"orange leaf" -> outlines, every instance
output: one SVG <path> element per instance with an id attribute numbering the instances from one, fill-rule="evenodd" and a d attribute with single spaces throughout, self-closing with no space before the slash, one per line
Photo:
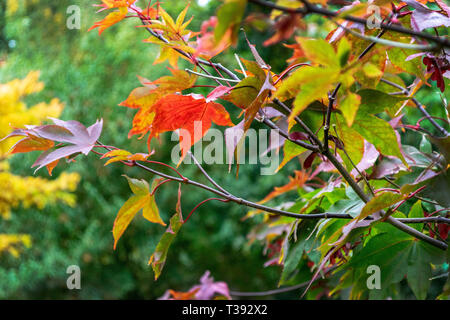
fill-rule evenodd
<path id="1" fill-rule="evenodd" d="M 156 93 L 154 88 L 148 87 L 138 87 L 131 92 L 129 96 L 126 100 L 119 104 L 119 106 L 124 106 L 130 108 L 140 108 L 144 106 L 150 106 L 156 102 L 160 97 L 157 91 Z"/>
<path id="2" fill-rule="evenodd" d="M 31 135 L 31 134 L 17 142 L 10 150 L 10 154 L 23 153 L 25 153 L 33 151 L 45 151 L 53 147 L 54 146 L 54 142 L 53 141 L 38 137 Z"/>
<path id="3" fill-rule="evenodd" d="M 172 296 L 174 300 L 195 300 L 196 293 L 201 289 L 199 288 L 197 288 L 187 292 L 179 292 L 172 290 L 169 289 L 169 292 L 171 296 Z"/>
<path id="4" fill-rule="evenodd" d="M 46 167 L 50 176 L 52 176 L 52 172 L 55 167 L 56 167 L 59 162 L 59 158 L 58 160 L 56 160 L 53 162 L 47 165 Z"/>
<path id="5" fill-rule="evenodd" d="M 106 7 L 111 8 L 126 7 L 135 3 L 137 1 L 135 0 L 102 0 L 102 1 Z"/>

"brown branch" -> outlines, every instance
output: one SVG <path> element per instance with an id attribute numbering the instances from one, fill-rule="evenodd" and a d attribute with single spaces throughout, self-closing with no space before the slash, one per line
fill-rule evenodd
<path id="1" fill-rule="evenodd" d="M 312 4 L 305 0 L 302 0 L 304 7 L 295 9 L 284 7 L 268 1 L 262 0 L 249 0 L 251 3 L 268 8 L 274 9 L 289 13 L 294 13 L 306 15 L 311 14 L 318 14 L 330 17 L 337 17 L 341 15 L 340 13 L 323 8 Z M 424 32 L 420 32 L 405 28 L 401 26 L 387 23 L 381 23 L 380 28 L 384 30 L 392 31 L 416 37 L 430 41 L 440 45 L 442 47 L 450 48 L 450 41 L 443 37 L 434 36 L 430 34 Z M 366 25 L 367 19 L 356 17 L 349 15 L 343 15 L 339 18 L 349 21 Z"/>

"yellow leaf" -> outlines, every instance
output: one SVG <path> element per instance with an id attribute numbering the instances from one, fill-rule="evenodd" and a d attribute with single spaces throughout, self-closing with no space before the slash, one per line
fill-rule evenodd
<path id="1" fill-rule="evenodd" d="M 114 249 L 116 249 L 117 243 L 120 238 L 123 234 L 135 216 L 145 205 L 148 200 L 146 196 L 133 196 L 128 199 L 119 211 L 116 218 L 114 222 L 113 230 L 114 244 Z"/>

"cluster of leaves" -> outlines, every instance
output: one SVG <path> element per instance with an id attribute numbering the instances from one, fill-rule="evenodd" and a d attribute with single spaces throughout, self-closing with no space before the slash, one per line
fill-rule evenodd
<path id="1" fill-rule="evenodd" d="M 190 20 L 185 22 L 188 6 L 174 20 L 157 2 L 142 9 L 137 6 L 137 1 L 103 0 L 102 10 L 114 10 L 92 27 L 99 29 L 99 33 L 128 17 L 137 17 L 152 36 L 145 41 L 160 45 L 160 54 L 154 63 L 170 62 L 172 75 L 153 81 L 141 78 L 142 87 L 135 89 L 121 105 L 138 110 L 129 136 L 148 134 L 148 153 L 134 155 L 124 150 L 112 150 L 103 156 L 130 166 L 149 161 L 151 139 L 167 131 L 188 130 L 192 138 L 187 142 L 180 136 L 181 160 L 192 146 L 205 135 L 213 123 L 242 131 L 242 136 L 227 147 L 239 153 L 239 146 L 255 119 L 271 119 L 287 130 L 283 142 L 273 149 L 283 148 L 284 158 L 279 170 L 292 159 L 298 158 L 302 167 L 287 185 L 277 188 L 261 202 L 266 203 L 283 193 L 298 189 L 299 199 L 280 205 L 281 216 L 264 214 L 264 220 L 251 235 L 251 240 L 266 240 L 269 259 L 267 265 L 279 265 L 283 267 L 280 285 L 310 280 L 310 287 L 320 274 L 327 274 L 329 281 L 308 292 L 309 297 L 335 294 L 351 287 L 349 298 L 384 298 L 395 294 L 395 286 L 405 278 L 417 298 L 426 299 L 432 276 L 446 271 L 448 260 L 443 249 L 447 247 L 449 202 L 447 197 L 450 187 L 448 170 L 450 134 L 425 113 L 425 118 L 434 122 L 441 136 L 435 136 L 420 126 L 421 120 L 411 126 L 404 115 L 407 108 L 425 108 L 412 96 L 432 79 L 441 92 L 445 92 L 449 57 L 448 47 L 411 45 L 411 35 L 367 29 L 359 23 L 343 21 L 349 15 L 364 19 L 369 18 L 368 3 L 356 2 L 340 11 L 336 26 L 329 24 L 327 38 L 319 39 L 297 36 L 289 46 L 294 52 L 285 69 L 276 74 L 259 54 L 256 47 L 246 39 L 254 60 L 238 59 L 243 78 L 209 60 L 236 42 L 241 24 L 272 23 L 280 27 L 264 45 L 274 45 L 300 32 L 304 26 L 303 15 L 313 13 L 314 3 L 327 4 L 322 1 L 277 1 L 277 6 L 268 16 L 260 12 L 244 17 L 248 3 L 243 0 L 227 0 L 199 32 L 188 30 Z M 88 154 L 96 145 L 101 129 L 101 121 L 87 129 L 76 121 L 54 120 L 56 125 L 20 128 L 9 136 L 24 136 L 14 151 L 46 150 L 34 165 L 52 167 L 55 161 L 81 153 Z M 450 9 L 443 2 L 436 0 L 437 8 L 432 9 L 417 1 L 378 1 L 373 2 L 382 8 L 382 19 L 419 32 L 433 27 L 438 32 L 449 25 Z M 133 195 L 119 211 L 113 229 L 115 244 L 140 209 L 147 220 L 164 225 L 155 203 L 154 193 L 164 181 L 156 179 L 151 187 L 146 181 L 128 178 Z M 182 217 L 179 191 L 177 210 L 149 261 L 158 279 L 165 264 L 169 247 L 187 219 Z M 382 289 L 368 292 L 366 285 L 367 269 L 371 264 L 381 267 Z M 181 94 L 183 90 L 195 89 L 199 74 L 218 83 L 207 97 L 195 93 Z M 243 111 L 244 119 L 235 127 L 227 110 L 217 99 L 226 100 Z M 425 137 L 419 148 L 402 143 L 401 134 L 407 128 Z M 402 218 L 420 219 L 440 215 L 443 220 L 398 227 Z M 177 70 L 180 56 L 205 73 Z M 243 202 L 229 194 L 218 192 L 226 198 L 213 200 Z M 195 134 L 195 121 L 202 121 L 201 134 Z M 50 151 L 55 142 L 71 144 Z M 218 76 L 212 76 L 203 66 L 213 67 Z M 286 212 L 306 215 L 303 219 L 294 218 Z M 187 179 L 172 167 L 181 177 L 176 181 L 189 183 Z M 253 216 L 271 209 L 266 208 L 249 213 Z M 265 1 L 248 1 L 271 8 Z M 311 220 L 311 215 L 322 213 L 321 219 Z M 345 219 L 327 218 L 327 214 L 337 216 Z M 417 242 L 417 235 L 428 242 Z M 448 282 L 445 291 L 440 297 L 448 295 Z M 365 35 L 351 30 L 362 29 Z M 404 81 L 406 73 L 412 81 Z M 423 66 L 417 59 L 423 57 Z M 223 73 L 234 78 L 224 78 Z M 443 108 L 448 108 L 443 98 Z"/>
<path id="2" fill-rule="evenodd" d="M 61 202 L 73 207 L 76 202 L 73 192 L 76 188 L 80 177 L 75 173 L 64 173 L 54 180 L 49 180 L 37 177 L 23 177 L 15 175 L 10 172 L 9 159 L 12 154 L 22 151 L 37 150 L 36 145 L 25 145 L 26 143 L 9 140 L 0 142 L 0 184 L 2 188 L 2 195 L 0 199 L 0 215 L 2 219 L 10 219 L 12 210 L 20 205 L 26 208 L 34 206 L 42 210 L 46 206 Z M 30 72 L 26 78 L 14 80 L 4 84 L 0 84 L 0 132 L 3 137 L 15 128 L 28 124 L 39 123 L 49 116 L 58 117 L 62 111 L 63 106 L 56 98 L 49 103 L 40 103 L 28 108 L 23 101 L 24 97 L 43 89 L 43 83 L 38 81 L 39 72 Z M 31 244 L 31 236 L 24 234 L 8 234 L 0 233 L 0 252 L 7 251 L 14 256 L 18 256 L 20 243 L 28 248 Z"/>

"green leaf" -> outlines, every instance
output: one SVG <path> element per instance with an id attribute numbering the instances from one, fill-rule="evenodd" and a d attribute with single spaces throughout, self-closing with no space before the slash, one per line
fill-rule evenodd
<path id="1" fill-rule="evenodd" d="M 129 176 L 123 175 L 128 181 L 130 188 L 135 195 L 145 195 L 149 193 L 149 186 L 148 182 L 142 179 L 140 180 L 128 177 Z"/>
<path id="2" fill-rule="evenodd" d="M 348 214 L 355 218 L 356 217 L 361 213 L 361 211 L 365 204 L 363 201 L 358 198 L 359 199 L 343 199 L 338 201 L 326 211 L 332 213 Z"/>
<path id="3" fill-rule="evenodd" d="M 301 90 L 301 86 L 306 83 L 316 84 L 316 86 L 321 86 L 323 83 L 328 84 L 336 79 L 339 72 L 338 68 L 305 67 L 296 70 L 293 74 L 283 81 L 277 91 L 275 92 L 274 97 L 284 101 L 288 99 L 294 98 Z"/>
<path id="4" fill-rule="evenodd" d="M 354 167 L 347 157 L 349 157 L 356 166 L 362 159 L 364 154 L 364 138 L 357 132 L 346 124 L 343 117 L 340 115 L 336 115 L 335 118 L 336 128 L 339 138 L 343 143 L 347 155 L 340 149 L 337 150 L 343 160 L 347 170 L 351 171 Z"/>
<path id="5" fill-rule="evenodd" d="M 147 195 L 148 199 L 143 208 L 143 217 L 149 221 L 153 223 L 157 223 L 162 225 L 165 226 L 165 222 L 161 219 L 154 195 L 149 194 Z M 160 180 L 159 179 L 155 179 L 152 184 L 152 190 L 157 186 Z"/>
<path id="6" fill-rule="evenodd" d="M 343 37 L 339 42 L 337 50 L 337 55 L 339 62 L 340 68 L 344 67 L 347 63 L 351 53 L 351 47 L 350 43 L 346 37 Z"/>
<path id="7" fill-rule="evenodd" d="M 255 61 L 248 60 L 241 58 L 242 61 L 245 67 L 245 69 L 255 76 L 255 77 L 261 81 L 261 83 L 260 88 L 264 82 L 266 78 L 266 74 L 259 64 Z"/>
<path id="8" fill-rule="evenodd" d="M 372 63 L 369 62 L 364 64 L 362 69 L 365 75 L 370 78 L 376 78 L 381 77 L 383 73 L 377 66 Z"/>
<path id="9" fill-rule="evenodd" d="M 408 253 L 407 249 L 411 241 L 411 237 L 400 235 L 397 237 L 386 233 L 373 236 L 364 247 L 359 251 L 357 255 L 352 256 L 350 260 L 343 268 L 350 268 L 349 272 L 352 276 L 354 285 L 351 292 L 350 299 L 360 299 L 362 294 L 368 291 L 367 284 L 367 268 L 372 265 L 379 266 L 381 273 L 381 290 L 386 290 L 392 283 L 396 283 L 402 280 L 406 273 Z"/>
<path id="10" fill-rule="evenodd" d="M 177 235 L 181 228 L 184 222 L 182 217 L 180 199 L 181 193 L 179 188 L 178 196 L 178 200 L 176 208 L 176 212 L 170 220 L 170 224 L 168 228 L 159 241 L 154 252 L 150 258 L 148 264 L 151 265 L 153 270 L 155 274 L 155 280 L 158 279 L 163 269 L 166 262 L 168 251 L 173 241 Z"/>
<path id="11" fill-rule="evenodd" d="M 426 182 L 427 187 L 420 193 L 420 195 L 434 200 L 438 202 L 442 207 L 446 208 L 450 207 L 450 168 L 447 171 L 440 174 Z"/>
<path id="12" fill-rule="evenodd" d="M 407 165 L 406 161 L 401 153 L 396 134 L 394 130 L 389 123 L 377 117 L 365 112 L 359 112 L 352 127 L 355 130 L 371 143 L 384 155 L 396 156 L 406 165 Z"/>
<path id="13" fill-rule="evenodd" d="M 328 92 L 332 89 L 332 85 L 335 81 L 337 75 L 334 75 L 327 79 L 311 79 L 311 81 L 307 83 L 302 85 L 299 93 L 295 98 L 292 111 L 288 119 L 290 129 L 295 123 L 295 119 L 294 118 L 307 108 L 309 104 L 310 104 L 316 100 L 327 97 Z"/>
<path id="14" fill-rule="evenodd" d="M 445 158 L 448 165 L 450 162 L 450 136 L 448 136 L 444 138 L 440 138 L 430 137 L 431 142 L 437 146 L 442 154 Z"/>
<path id="15" fill-rule="evenodd" d="M 375 290 L 368 290 L 366 283 L 368 276 L 367 271 L 367 267 L 371 265 L 375 265 L 379 267 L 381 272 L 381 291 L 386 292 L 392 284 L 400 282 L 406 275 L 409 284 L 418 298 L 424 296 L 424 291 L 428 286 L 425 281 L 430 282 L 427 272 L 430 263 L 439 264 L 443 262 L 445 258 L 445 252 L 422 241 L 416 239 L 388 224 L 378 224 L 373 227 L 373 232 L 378 233 L 371 237 L 360 251 L 353 255 L 349 262 L 341 268 L 346 269 L 352 275 L 354 284 L 350 298 L 361 298 L 362 293 Z M 421 271 L 425 275 L 418 275 Z"/>
<path id="16" fill-rule="evenodd" d="M 361 99 L 360 107 L 361 113 L 377 114 L 386 111 L 390 114 L 395 114 L 403 101 L 406 99 L 404 98 L 396 97 L 377 90 L 371 89 L 362 89 L 357 92 L 358 95 L 360 95 Z"/>
<path id="17" fill-rule="evenodd" d="M 427 256 L 426 252 L 422 248 L 422 247 L 416 244 L 413 244 L 408 262 L 407 275 L 407 279 L 408 283 L 411 288 L 417 299 L 422 300 L 426 299 L 427 293 L 430 286 L 430 279 L 432 275 L 432 272 L 430 264 L 427 260 Z"/>
<path id="18" fill-rule="evenodd" d="M 374 197 L 368 202 L 366 204 L 358 217 L 359 221 L 367 217 L 372 214 L 397 203 L 405 198 L 403 194 L 391 192 L 383 192 L 378 194 Z"/>
<path id="19" fill-rule="evenodd" d="M 309 237 L 313 231 L 317 221 L 307 220 L 303 220 L 298 228 L 297 232 L 299 236 L 296 243 L 288 252 L 279 283 L 279 285 L 282 285 L 288 281 L 292 276 L 292 274 L 298 266 L 300 262 L 305 251 L 309 251 L 311 247 L 314 242 L 314 237 Z"/>

